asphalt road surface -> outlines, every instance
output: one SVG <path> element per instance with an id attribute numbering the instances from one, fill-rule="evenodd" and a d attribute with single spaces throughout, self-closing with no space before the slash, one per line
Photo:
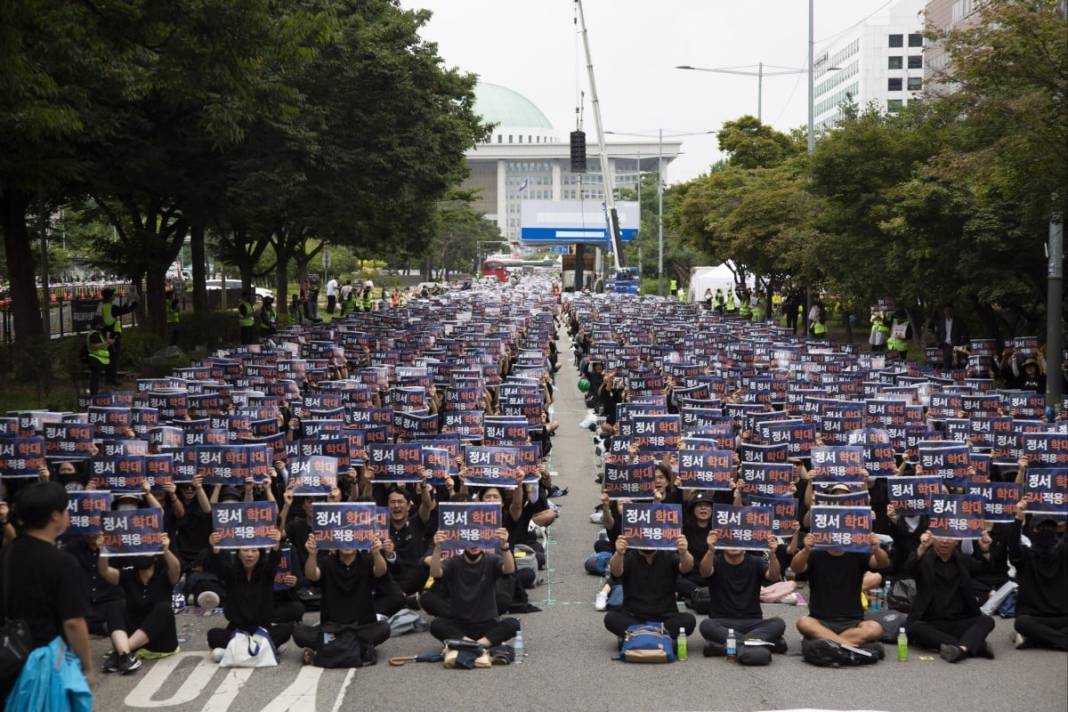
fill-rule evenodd
<path id="1" fill-rule="evenodd" d="M 551 457 L 551 469 L 559 473 L 557 484 L 571 493 L 557 500 L 562 516 L 552 528 L 548 551 L 548 583 L 532 591 L 531 597 L 544 611 L 520 616 L 528 655 L 521 665 L 469 671 L 446 670 L 439 664 L 415 664 L 391 669 L 385 662 L 387 657 L 433 650 L 438 646 L 428 632 L 389 640 L 379 649 L 379 665 L 355 670 L 325 670 L 303 666 L 292 643 L 282 650 L 280 667 L 260 670 L 222 670 L 207 659 L 206 629 L 225 623 L 221 617 L 184 612 L 177 617 L 183 652 L 167 659 L 147 663 L 134 675 L 100 675 L 94 704 L 96 710 L 153 709 L 162 712 L 333 712 L 345 710 L 408 712 L 470 710 L 479 705 L 508 712 L 594 710 L 779 710 L 992 711 L 1063 712 L 1068 708 L 1068 655 L 1047 651 L 1015 651 L 1012 642 L 1012 622 L 999 619 L 991 638 L 997 660 L 975 659 L 952 665 L 912 649 L 907 664 L 888 659 L 872 667 L 838 670 L 808 667 L 799 657 L 799 638 L 792 624 L 805 610 L 783 605 L 764 606 L 766 615 L 778 615 L 787 620 L 790 651 L 765 668 L 744 668 L 719 659 L 701 658 L 701 639 L 696 632 L 690 639 L 690 659 L 682 664 L 642 666 L 613 661 L 615 638 L 602 627 L 602 615 L 593 610 L 592 600 L 599 581 L 581 569 L 598 529 L 587 519 L 600 494 L 594 481 L 591 434 L 577 425 L 585 413 L 565 334 L 560 342 L 561 362 L 554 416 L 561 424 Z M 93 642 L 97 661 L 110 649 L 106 639 Z"/>

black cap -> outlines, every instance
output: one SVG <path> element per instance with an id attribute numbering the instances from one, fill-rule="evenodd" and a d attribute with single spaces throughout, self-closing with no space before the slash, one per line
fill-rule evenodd
<path id="1" fill-rule="evenodd" d="M 713 499 L 710 493 L 703 491 L 698 491 L 689 502 L 690 509 L 701 503 L 713 504 Z"/>
<path id="2" fill-rule="evenodd" d="M 226 486 L 221 490 L 219 498 L 220 501 L 231 500 L 239 501 L 243 499 L 243 492 L 236 487 L 230 486 Z"/>

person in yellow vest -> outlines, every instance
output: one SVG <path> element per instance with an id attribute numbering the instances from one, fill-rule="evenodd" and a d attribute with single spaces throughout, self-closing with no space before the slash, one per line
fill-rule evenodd
<path id="1" fill-rule="evenodd" d="M 737 294 L 739 302 L 739 314 L 743 319 L 748 320 L 751 318 L 752 314 L 748 290 L 743 287 L 737 290 Z"/>
<path id="2" fill-rule="evenodd" d="M 904 309 L 899 308 L 894 312 L 887 341 L 887 347 L 889 351 L 898 356 L 902 360 L 906 360 L 908 353 L 908 341 L 911 335 L 911 328 L 907 313 Z"/>
<path id="3" fill-rule="evenodd" d="M 249 345 L 255 343 L 256 338 L 255 329 L 255 323 L 256 315 L 251 292 L 244 289 L 238 307 L 240 333 L 241 345 Z"/>
<path id="4" fill-rule="evenodd" d="M 341 316 L 344 317 L 355 312 L 357 309 L 357 294 L 355 289 L 349 283 L 348 287 L 349 287 L 348 291 L 343 291 L 343 297 L 341 303 Z"/>
<path id="5" fill-rule="evenodd" d="M 871 331 L 869 339 L 869 343 L 873 352 L 881 352 L 886 350 L 891 328 L 883 311 L 877 310 L 871 315 Z"/>
<path id="6" fill-rule="evenodd" d="M 717 288 L 715 294 L 715 310 L 721 317 L 724 313 L 726 305 L 726 300 L 722 288 Z"/>
<path id="7" fill-rule="evenodd" d="M 89 391 L 93 396 L 99 392 L 101 376 L 105 373 L 110 363 L 110 355 L 109 348 L 111 344 L 110 334 L 104 326 L 101 317 L 94 317 L 91 331 L 87 333 L 86 344 L 88 359 L 88 363 L 90 370 Z"/>
<path id="8" fill-rule="evenodd" d="M 138 304 L 137 300 L 125 305 L 114 305 L 115 290 L 111 288 L 106 288 L 101 291 L 102 300 L 97 308 L 97 315 L 101 320 L 103 331 L 109 335 L 109 358 L 106 367 L 106 384 L 114 386 L 118 385 L 117 372 L 121 355 L 122 316 L 136 310 Z"/>
<path id="9" fill-rule="evenodd" d="M 764 320 L 766 316 L 764 304 L 756 293 L 752 295 L 750 307 L 753 321 L 759 322 Z"/>
<path id="10" fill-rule="evenodd" d="M 737 307 L 733 290 L 728 289 L 726 294 L 725 309 L 727 316 L 734 316 L 737 311 Z"/>
<path id="11" fill-rule="evenodd" d="M 364 283 L 364 287 L 360 299 L 360 309 L 365 312 L 369 312 L 374 311 L 375 301 L 373 295 L 373 281 L 368 280 Z"/>
<path id="12" fill-rule="evenodd" d="M 265 338 L 275 333 L 276 328 L 277 316 L 273 303 L 273 296 L 269 295 L 263 297 L 262 304 L 257 316 L 257 321 L 260 337 Z"/>
<path id="13" fill-rule="evenodd" d="M 180 328 L 180 303 L 176 292 L 172 289 L 167 289 L 165 293 L 165 313 L 169 336 L 169 344 L 173 346 L 177 344 Z"/>

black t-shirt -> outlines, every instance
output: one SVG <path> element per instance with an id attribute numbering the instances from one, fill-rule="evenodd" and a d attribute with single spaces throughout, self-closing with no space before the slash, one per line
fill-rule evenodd
<path id="1" fill-rule="evenodd" d="M 508 530 L 510 546 L 528 543 L 532 536 L 529 532 L 529 525 L 534 515 L 549 508 L 548 504 L 540 499 L 533 502 L 529 501 L 525 503 L 518 519 L 513 519 L 509 509 L 505 507 L 503 511 L 503 527 Z M 523 496 L 517 490 L 515 496 Z"/>
<path id="2" fill-rule="evenodd" d="M 123 598 L 123 592 L 120 588 L 109 583 L 99 574 L 98 565 L 99 552 L 91 548 L 87 537 L 80 536 L 65 543 L 64 549 L 75 559 L 83 573 L 89 602 L 91 606 L 97 606 L 113 600 L 117 600 Z"/>
<path id="3" fill-rule="evenodd" d="M 709 586 L 711 603 L 709 616 L 723 618 L 757 619 L 763 617 L 760 602 L 760 591 L 767 569 L 767 564 L 761 556 L 747 553 L 738 565 L 729 563 L 722 552 L 717 552 L 714 557 L 713 570 Z"/>
<path id="4" fill-rule="evenodd" d="M 860 599 L 863 577 L 868 568 L 869 555 L 860 553 L 845 553 L 837 556 L 822 550 L 810 552 L 807 569 L 810 590 L 809 613 L 817 619 L 841 619 L 860 620 L 864 617 Z"/>
<path id="5" fill-rule="evenodd" d="M 4 549 L 4 555 L 9 557 L 10 581 L 4 581 L 3 569 L 0 565 L 0 587 L 7 585 L 8 606 L 4 613 L 6 617 L 25 620 L 29 628 L 35 648 L 46 645 L 58 635 L 63 635 L 63 621 L 89 616 L 90 607 L 85 577 L 73 556 L 44 541 L 24 534 Z"/>
<path id="6" fill-rule="evenodd" d="M 460 621 L 480 623 L 496 620 L 498 613 L 496 603 L 496 581 L 503 575 L 501 571 L 501 557 L 495 554 L 484 553 L 478 562 L 471 564 L 467 562 L 462 554 L 457 554 L 443 563 L 443 575 L 442 580 L 447 589 L 452 610 L 452 618 Z"/>
<path id="7" fill-rule="evenodd" d="M 246 575 L 244 568 L 235 554 L 225 552 L 220 555 L 213 554 L 209 563 L 224 582 L 226 594 L 224 613 L 227 620 L 241 630 L 252 631 L 259 627 L 265 627 L 269 625 L 274 613 L 274 597 L 273 592 L 274 574 L 280 559 L 280 551 L 272 549 L 266 555 L 262 555 L 253 568 L 251 576 Z"/>
<path id="8" fill-rule="evenodd" d="M 195 497 L 185 504 L 185 515 L 176 521 L 176 552 L 182 560 L 188 562 L 194 560 L 209 547 L 209 538 L 212 531 L 212 522 L 210 512 L 204 512 L 201 508 Z"/>
<path id="9" fill-rule="evenodd" d="M 408 518 L 404 526 L 397 528 L 394 522 L 390 519 L 389 530 L 389 535 L 394 544 L 397 559 L 396 563 L 403 567 L 413 565 L 418 563 L 426 549 L 426 526 L 417 513 Z"/>
<path id="10" fill-rule="evenodd" d="M 345 565 L 337 554 L 323 552 L 318 558 L 322 591 L 321 623 L 353 624 L 375 623 L 376 617 L 372 599 L 372 591 L 374 583 L 373 562 L 371 554 L 367 552 L 358 552 L 350 565 Z"/>
<path id="11" fill-rule="evenodd" d="M 677 611 L 675 596 L 679 562 L 677 552 L 656 551 L 649 562 L 640 550 L 628 550 L 624 557 L 624 568 L 622 578 L 624 600 L 622 609 L 637 616 L 647 615 L 657 617 Z"/>
<path id="12" fill-rule="evenodd" d="M 943 561 L 940 557 L 934 556 L 933 561 L 934 590 L 932 604 L 924 611 L 923 620 L 957 620 L 966 616 L 962 595 L 975 595 L 961 590 L 961 582 L 960 569 L 956 560 L 952 557 L 947 561 Z"/>
<path id="13" fill-rule="evenodd" d="M 707 540 L 708 535 L 711 530 L 711 521 L 706 522 L 704 527 L 699 525 L 695 518 L 690 515 L 684 516 L 683 532 L 688 544 L 688 550 L 693 557 L 696 563 L 699 563 L 706 553 L 708 549 Z"/>
<path id="14" fill-rule="evenodd" d="M 120 572 L 119 586 L 125 594 L 126 600 L 126 607 L 130 617 L 135 622 L 140 622 L 158 602 L 170 602 L 172 593 L 174 588 L 170 581 L 166 567 L 162 560 L 157 560 L 152 577 L 147 582 L 143 583 L 138 571 L 131 569 L 125 569 Z"/>

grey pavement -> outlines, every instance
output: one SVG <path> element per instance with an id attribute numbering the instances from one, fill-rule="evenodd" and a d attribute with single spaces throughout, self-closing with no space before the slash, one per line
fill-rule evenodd
<path id="1" fill-rule="evenodd" d="M 97 710 L 154 709 L 166 712 L 335 712 L 339 710 L 394 710 L 400 712 L 470 710 L 480 706 L 494 710 L 527 711 L 612 710 L 775 710 L 800 709 L 971 712 L 1022 710 L 1029 712 L 1064 712 L 1068 707 L 1068 654 L 1045 651 L 1016 651 L 1011 642 L 1012 622 L 999 619 L 991 638 L 997 661 L 969 660 L 954 666 L 911 649 L 907 664 L 889 660 L 869 668 L 837 670 L 810 668 L 798 656 L 799 638 L 792 624 L 805 611 L 789 606 L 765 606 L 765 615 L 779 615 L 787 621 L 790 652 L 765 668 L 746 668 L 700 655 L 701 641 L 696 632 L 690 639 L 691 658 L 682 664 L 642 666 L 613 661 L 615 642 L 591 604 L 600 581 L 581 569 L 598 530 L 587 518 L 598 500 L 599 488 L 594 482 L 591 435 L 576 424 L 585 414 L 564 333 L 554 415 L 562 423 L 551 457 L 551 468 L 559 473 L 557 484 L 571 493 L 555 501 L 562 507 L 548 547 L 548 583 L 530 593 L 544 611 L 521 616 L 528 656 L 521 665 L 470 671 L 445 670 L 440 664 L 415 664 L 391 669 L 385 658 L 435 649 L 435 642 L 427 632 L 389 640 L 379 650 L 379 665 L 355 670 L 323 670 L 302 666 L 292 644 L 283 650 L 280 667 L 253 671 L 222 670 L 206 659 L 205 630 L 224 623 L 221 617 L 180 613 L 178 634 L 190 637 L 177 657 L 149 663 L 132 676 L 100 676 L 95 705 Z M 103 639 L 93 641 L 98 660 L 109 650 Z"/>

